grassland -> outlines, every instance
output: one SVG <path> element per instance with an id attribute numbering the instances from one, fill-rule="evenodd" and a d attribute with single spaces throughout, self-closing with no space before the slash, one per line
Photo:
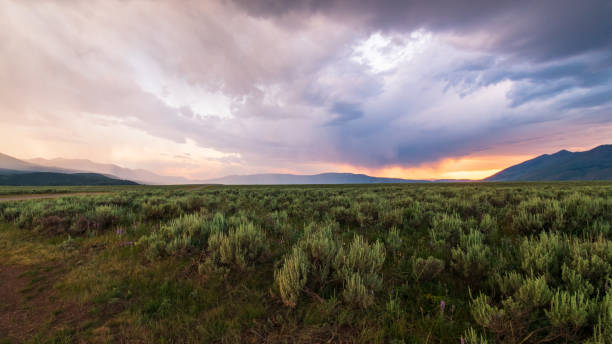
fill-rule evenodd
<path id="1" fill-rule="evenodd" d="M 363 342 L 382 343 L 562 343 L 574 342 L 612 343 L 612 183 L 418 184 L 302 186 L 222 186 L 78 188 L 0 188 L 0 194 L 71 193 L 60 198 L 0 202 L 0 301 L 0 343 L 26 342 L 259 343 Z M 102 191 L 106 193 L 78 195 L 73 193 Z"/>

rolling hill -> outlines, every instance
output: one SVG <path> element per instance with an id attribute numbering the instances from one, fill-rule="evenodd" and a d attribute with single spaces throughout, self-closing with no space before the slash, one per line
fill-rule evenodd
<path id="1" fill-rule="evenodd" d="M 80 186 L 85 185 L 89 186 L 94 185 L 139 185 L 131 181 L 111 178 L 100 174 L 90 173 L 66 173 L 44 172 L 22 172 L 13 174 L 4 174 L 0 175 L 0 185 L 21 186 Z"/>
<path id="2" fill-rule="evenodd" d="M 554 154 L 546 154 L 505 169 L 483 180 L 486 181 L 558 181 L 581 180 L 612 180 L 612 145 L 601 145 L 591 150 L 582 152 L 571 152 L 566 150 L 562 150 Z"/>

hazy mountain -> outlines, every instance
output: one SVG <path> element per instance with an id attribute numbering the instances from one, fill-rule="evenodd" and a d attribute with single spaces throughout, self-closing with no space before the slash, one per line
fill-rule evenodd
<path id="1" fill-rule="evenodd" d="M 137 183 L 130 181 L 111 178 L 100 174 L 90 173 L 66 173 L 44 172 L 22 172 L 20 173 L 0 175 L 0 185 L 23 186 L 62 186 L 91 185 L 137 185 Z"/>
<path id="2" fill-rule="evenodd" d="M 211 180 L 204 181 L 204 183 L 217 184 L 235 184 L 239 185 L 262 184 L 266 185 L 289 184 L 354 184 L 377 183 L 399 183 L 428 182 L 423 180 L 412 180 L 393 178 L 384 178 L 374 177 L 362 174 L 342 173 L 322 173 L 324 174 L 308 175 L 280 174 L 265 174 L 243 175 L 233 175 Z"/>
<path id="3" fill-rule="evenodd" d="M 61 158 L 51 159 L 36 158 L 28 160 L 28 162 L 49 167 L 57 167 L 74 170 L 92 172 L 117 177 L 123 179 L 131 180 L 146 184 L 189 184 L 197 182 L 182 177 L 168 176 L 162 176 L 143 169 L 134 169 L 124 168 L 117 165 L 97 163 L 86 159 L 65 159 Z"/>
<path id="4" fill-rule="evenodd" d="M 57 167 L 43 166 L 36 164 L 17 159 L 7 155 L 0 153 L 0 174 L 12 174 L 20 172 L 56 172 L 63 173 L 76 172 L 74 171 Z"/>
<path id="5" fill-rule="evenodd" d="M 531 181 L 564 180 L 612 180 L 612 145 L 602 145 L 588 151 L 582 152 L 571 152 L 563 150 L 551 155 L 546 154 L 513 166 L 501 171 L 494 175 L 485 179 L 485 181 Z"/>

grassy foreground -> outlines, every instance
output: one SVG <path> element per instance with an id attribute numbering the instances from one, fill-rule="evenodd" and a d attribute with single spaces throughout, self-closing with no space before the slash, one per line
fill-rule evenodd
<path id="1" fill-rule="evenodd" d="M 0 300 L 8 300 L 0 304 L 0 343 L 29 342 L 256 343 L 372 342 L 377 343 L 564 343 L 573 342 L 612 343 L 612 183 L 494 183 L 488 184 L 415 184 L 311 186 L 226 186 L 82 188 L 83 192 L 105 191 L 109 193 L 0 203 Z M 0 194 L 78 192 L 79 187 L 51 189 L 0 188 Z"/>

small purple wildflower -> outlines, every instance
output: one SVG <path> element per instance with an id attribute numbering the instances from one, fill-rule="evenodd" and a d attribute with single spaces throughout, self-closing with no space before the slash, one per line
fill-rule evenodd
<path id="1" fill-rule="evenodd" d="M 433 248 L 433 243 L 431 239 L 429 243 L 431 248 L 432 246 Z"/>
<path id="2" fill-rule="evenodd" d="M 444 300 L 443 299 L 440 303 L 440 307 L 441 313 L 444 313 L 445 307 L 446 305 Z"/>
<path id="3" fill-rule="evenodd" d="M 116 234 L 120 236 L 120 235 L 124 234 L 124 232 L 123 228 L 119 227 L 116 232 Z"/>
<path id="4" fill-rule="evenodd" d="M 460 340 L 461 344 L 465 344 L 465 342 L 464 338 L 461 338 Z"/>

